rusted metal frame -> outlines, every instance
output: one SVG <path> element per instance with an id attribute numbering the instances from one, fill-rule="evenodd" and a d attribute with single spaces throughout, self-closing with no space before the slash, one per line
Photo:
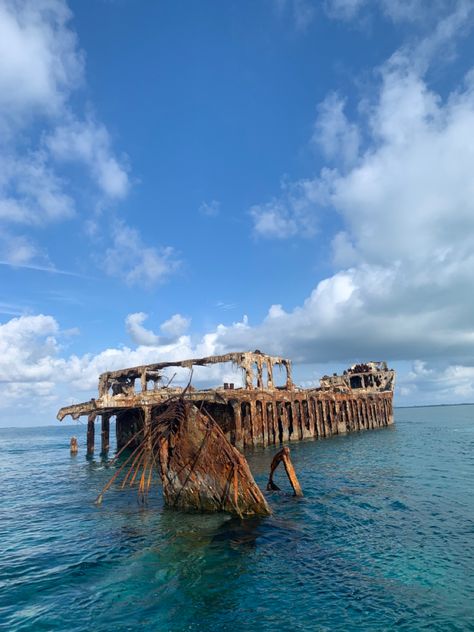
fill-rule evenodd
<path id="1" fill-rule="evenodd" d="M 279 399 L 276 402 L 276 417 L 277 431 L 278 442 L 282 443 L 288 440 L 288 430 L 286 420 L 285 402 Z"/>
<path id="2" fill-rule="evenodd" d="M 344 402 L 337 398 L 335 399 L 336 413 L 336 422 L 338 434 L 346 434 L 347 430 L 345 418 Z"/>
<path id="3" fill-rule="evenodd" d="M 347 416 L 347 427 L 348 433 L 351 433 L 354 429 L 354 423 L 352 407 L 352 400 L 348 399 L 347 399 L 345 403 Z"/>
<path id="4" fill-rule="evenodd" d="M 277 490 L 281 489 L 274 483 L 273 478 L 274 473 L 279 463 L 283 462 L 284 466 L 295 496 L 304 496 L 290 457 L 290 451 L 288 447 L 284 447 L 273 458 L 271 465 L 269 479 L 267 485 L 267 490 Z"/>
<path id="5" fill-rule="evenodd" d="M 356 404 L 357 422 L 357 428 L 359 431 L 363 429 L 363 425 L 361 409 L 361 404 L 360 399 L 356 399 L 355 404 Z"/>
<path id="6" fill-rule="evenodd" d="M 273 445 L 275 442 L 274 419 L 274 401 L 270 400 L 265 401 L 266 420 L 267 430 L 266 434 L 267 438 L 267 445 Z"/>
<path id="7" fill-rule="evenodd" d="M 318 417 L 317 407 L 317 403 L 314 397 L 310 396 L 308 399 L 308 403 L 310 412 L 311 419 L 310 424 L 313 438 L 319 438 Z"/>
<path id="8" fill-rule="evenodd" d="M 301 417 L 301 422 L 302 438 L 304 439 L 312 437 L 311 428 L 310 415 L 308 401 L 307 397 L 302 397 L 300 401 Z"/>
<path id="9" fill-rule="evenodd" d="M 387 418 L 386 411 L 385 400 L 386 399 L 382 398 L 379 403 L 381 411 L 382 423 L 383 426 L 387 426 Z"/>
<path id="10" fill-rule="evenodd" d="M 291 414 L 291 427 L 292 431 L 289 438 L 290 441 L 297 441 L 301 440 L 302 436 L 301 431 L 300 404 L 298 400 L 293 400 L 289 402 L 288 412 Z"/>
<path id="11" fill-rule="evenodd" d="M 379 428 L 383 426 L 383 421 L 380 407 L 379 402 L 377 399 L 374 403 L 375 412 L 376 426 Z"/>
<path id="12" fill-rule="evenodd" d="M 257 400 L 256 404 L 258 421 L 260 429 L 261 435 L 261 441 L 260 445 L 264 447 L 268 445 L 267 433 L 266 410 L 266 403 L 263 397 Z"/>
<path id="13" fill-rule="evenodd" d="M 314 438 L 316 435 L 316 430 L 315 415 L 310 396 L 308 395 L 306 399 L 302 401 L 306 402 L 303 406 L 307 419 L 306 436 L 309 438 Z"/>
<path id="14" fill-rule="evenodd" d="M 328 416 L 327 418 L 329 423 L 330 431 L 330 436 L 334 436 L 334 435 L 338 434 L 338 428 L 337 411 L 335 403 L 333 397 L 329 396 L 327 402 Z"/>
<path id="15" fill-rule="evenodd" d="M 259 433 L 256 404 L 255 400 L 251 399 L 249 403 L 250 405 L 250 432 L 251 442 L 250 446 L 255 447 L 259 445 L 260 436 Z"/>
<path id="16" fill-rule="evenodd" d="M 361 425 L 361 430 L 367 430 L 368 426 L 367 419 L 367 406 L 365 398 L 361 398 L 360 401 L 360 409 L 362 422 Z"/>
<path id="17" fill-rule="evenodd" d="M 146 444 L 147 449 L 151 452 L 152 450 L 152 443 L 151 424 L 152 410 L 151 406 L 145 406 L 142 408 L 143 414 L 143 427 L 144 437 Z"/>
<path id="18" fill-rule="evenodd" d="M 110 442 L 110 421 L 111 413 L 102 413 L 101 418 L 101 455 L 105 455 L 109 452 Z"/>
<path id="19" fill-rule="evenodd" d="M 375 429 L 377 426 L 377 421 L 374 406 L 373 398 L 369 395 L 369 403 L 371 422 L 371 429 Z"/>
<path id="20" fill-rule="evenodd" d="M 332 430 L 330 421 L 330 405 L 329 401 L 326 396 L 322 401 L 322 407 L 323 419 L 322 419 L 324 426 L 324 436 L 329 438 L 332 434 Z"/>
<path id="21" fill-rule="evenodd" d="M 95 444 L 95 423 L 96 413 L 92 413 L 88 416 L 87 429 L 87 456 L 92 456 L 94 452 Z"/>
<path id="22" fill-rule="evenodd" d="M 324 438 L 326 435 L 324 420 L 324 412 L 323 401 L 319 398 L 314 398 L 316 414 L 316 419 L 318 435 L 318 438 Z"/>
<path id="23" fill-rule="evenodd" d="M 232 400 L 231 403 L 234 415 L 234 444 L 239 450 L 243 450 L 244 446 L 242 427 L 241 408 L 240 401 L 236 400 Z"/>
<path id="24" fill-rule="evenodd" d="M 374 403 L 376 418 L 377 427 L 383 427 L 383 416 L 381 410 L 380 402 L 378 398 L 374 400 Z"/>
<path id="25" fill-rule="evenodd" d="M 287 400 L 284 406 L 287 433 L 286 434 L 286 439 L 284 436 L 284 441 L 291 441 L 294 431 L 295 431 L 292 407 L 292 402 Z"/>
<path id="26" fill-rule="evenodd" d="M 368 429 L 374 429 L 373 411 L 372 409 L 370 396 L 367 396 L 367 407 L 368 425 Z"/>
<path id="27" fill-rule="evenodd" d="M 274 388 L 273 375 L 273 364 L 272 362 L 268 357 L 266 361 L 267 371 L 267 388 L 270 390 Z"/>
<path id="28" fill-rule="evenodd" d="M 247 400 L 241 400 L 240 404 L 241 408 L 242 422 L 242 428 L 244 443 L 244 448 L 252 447 L 253 443 L 252 430 L 251 415 L 251 411 L 250 402 Z"/>

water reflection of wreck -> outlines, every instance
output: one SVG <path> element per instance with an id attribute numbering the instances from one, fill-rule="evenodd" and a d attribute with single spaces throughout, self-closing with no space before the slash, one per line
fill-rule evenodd
<path id="1" fill-rule="evenodd" d="M 229 362 L 243 371 L 243 387 L 236 387 L 230 382 L 216 388 L 199 390 L 189 387 L 186 395 L 187 399 L 216 421 L 231 444 L 240 449 L 256 446 L 267 446 L 309 438 L 322 438 L 350 432 L 387 426 L 393 423 L 392 401 L 395 375 L 384 362 L 371 362 L 352 366 L 341 375 L 326 376 L 321 379 L 319 387 L 301 388 L 293 384 L 290 360 L 255 351 L 234 353 L 176 362 L 164 362 L 103 373 L 100 377 L 98 398 L 87 402 L 61 408 L 58 414 L 59 421 L 70 414 L 74 420 L 84 415 L 88 416 L 88 454 L 94 451 L 94 429 L 96 418 L 101 417 L 102 453 L 108 452 L 110 419 L 115 415 L 116 425 L 117 449 L 123 448 L 142 428 L 144 434 L 172 396 L 179 396 L 183 389 L 166 382 L 165 372 L 170 369 L 189 369 Z M 285 371 L 285 384 L 275 387 L 275 370 L 278 366 Z"/>

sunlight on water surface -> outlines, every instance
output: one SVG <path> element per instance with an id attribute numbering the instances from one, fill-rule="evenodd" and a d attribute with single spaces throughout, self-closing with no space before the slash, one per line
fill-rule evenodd
<path id="1" fill-rule="evenodd" d="M 397 409 L 395 427 L 324 440 L 291 444 L 292 458 L 306 497 L 294 499 L 280 472 L 281 486 L 287 492 L 268 495 L 275 514 L 268 519 L 241 521 L 222 515 L 190 515 L 163 509 L 159 489 L 154 492 L 145 508 L 132 493 L 112 490 L 98 509 L 92 501 L 114 469 L 107 461 L 84 459 L 84 427 L 79 428 L 81 452 L 74 459 L 68 455 L 69 438 L 78 428 L 0 429 L 0 477 L 2 500 L 0 507 L 0 628 L 7 630 L 206 630 L 322 630 L 341 631 L 362 630 L 473 630 L 474 622 L 474 406 Z M 258 482 L 263 488 L 275 448 L 249 453 L 249 463 Z"/>

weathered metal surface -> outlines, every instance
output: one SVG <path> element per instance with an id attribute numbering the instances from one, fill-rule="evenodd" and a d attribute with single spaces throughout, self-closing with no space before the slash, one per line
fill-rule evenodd
<path id="1" fill-rule="evenodd" d="M 234 353 L 176 362 L 163 362 L 104 373 L 99 377 L 99 397 L 86 402 L 62 408 L 58 414 L 59 421 L 69 414 L 75 419 L 83 415 L 108 417 L 115 416 L 118 449 L 123 446 L 171 396 L 179 397 L 184 389 L 164 384 L 163 370 L 172 367 L 189 368 L 231 362 L 243 372 L 243 388 L 231 388 L 229 383 L 212 389 L 199 390 L 189 387 L 186 398 L 216 420 L 230 443 L 241 450 L 251 447 L 273 445 L 309 438 L 320 439 L 334 435 L 386 426 L 393 423 L 393 410 L 392 403 L 395 374 L 383 361 L 355 365 L 340 375 L 322 377 L 320 388 L 299 388 L 292 381 L 290 360 L 257 352 Z M 274 370 L 278 365 L 286 371 L 285 387 L 276 387 L 274 383 Z"/>
<path id="2" fill-rule="evenodd" d="M 267 485 L 267 490 L 271 491 L 274 490 L 279 491 L 280 489 L 274 482 L 273 477 L 276 469 L 280 463 L 283 463 L 287 475 L 293 490 L 295 496 L 302 497 L 303 493 L 290 457 L 290 450 L 288 447 L 284 447 L 275 455 L 272 461 L 270 470 L 269 479 Z"/>
<path id="3" fill-rule="evenodd" d="M 126 457 L 123 462 L 117 461 L 118 467 L 96 501 L 101 504 L 104 494 L 114 481 L 121 482 L 121 487 L 136 487 L 141 495 L 146 496 L 151 484 L 154 472 L 158 471 L 161 478 L 165 503 L 168 507 L 194 511 L 215 512 L 221 511 L 244 517 L 269 515 L 271 511 L 263 495 L 254 480 L 244 456 L 230 444 L 219 426 L 211 417 L 200 410 L 182 395 L 178 398 L 170 398 L 158 413 L 147 415 L 144 426 L 132 437 L 116 457 Z"/>
<path id="4" fill-rule="evenodd" d="M 178 422 L 172 432 L 162 434 L 158 440 L 159 446 L 159 458 L 165 503 L 170 507 L 203 511 L 223 511 L 242 516 L 269 515 L 271 511 L 262 493 L 256 484 L 245 459 L 241 453 L 229 443 L 218 424 L 192 404 L 182 402 L 183 412 L 176 415 Z"/>
<path id="5" fill-rule="evenodd" d="M 76 437 L 74 435 L 70 440 L 70 451 L 71 455 L 76 455 L 78 452 L 78 442 Z"/>

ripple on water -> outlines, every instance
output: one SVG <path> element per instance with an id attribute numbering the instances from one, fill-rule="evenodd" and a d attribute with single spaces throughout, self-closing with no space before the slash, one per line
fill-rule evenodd
<path id="1" fill-rule="evenodd" d="M 112 490 L 100 508 L 92 502 L 115 466 L 99 459 L 88 463 L 83 457 L 70 458 L 67 447 L 71 429 L 66 427 L 0 431 L 2 502 L 0 506 L 0 625 L 7 630 L 216 630 L 266 631 L 275 629 L 349 631 L 392 630 L 470 630 L 474 616 L 474 502 L 471 482 L 474 474 L 474 406 L 396 410 L 397 427 L 291 446 L 293 460 L 306 496 L 300 500 L 290 497 L 288 484 L 281 478 L 282 492 L 269 496 L 275 513 L 270 518 L 242 521 L 222 515 L 184 514 L 163 509 L 158 488 L 144 508 L 133 495 Z M 264 485 L 274 449 L 252 451 L 248 458 L 259 483 Z M 84 447 L 84 427 L 74 430 Z"/>

